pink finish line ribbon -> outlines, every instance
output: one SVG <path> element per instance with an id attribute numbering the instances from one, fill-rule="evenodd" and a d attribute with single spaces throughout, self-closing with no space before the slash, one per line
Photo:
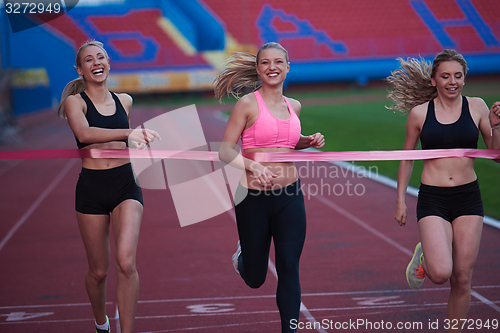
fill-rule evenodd
<path id="1" fill-rule="evenodd" d="M 294 162 L 317 161 L 354 161 L 413 160 L 458 157 L 467 157 L 491 159 L 500 159 L 500 150 L 470 149 L 439 149 L 437 150 L 403 150 L 381 151 L 349 151 L 327 152 L 275 152 L 243 153 L 243 156 L 259 162 Z M 174 159 L 208 161 L 219 161 L 218 152 L 210 151 L 153 150 L 119 149 L 61 149 L 59 150 L 35 150 L 13 151 L 0 151 L 0 160 L 27 159 L 88 158 L 119 158 Z"/>
<path id="2" fill-rule="evenodd" d="M 57 150 L 35 150 L 13 151 L 0 151 L 0 160 L 17 159 L 56 159 L 60 158 L 64 159 L 69 158 L 122 158 L 171 159 L 196 160 L 207 161 L 218 161 L 218 152 L 206 151 L 194 151 L 172 150 L 148 150 L 126 149 L 59 149 Z"/>
<path id="3" fill-rule="evenodd" d="M 500 150 L 468 149 L 439 149 L 435 150 L 403 150 L 381 151 L 352 151 L 330 152 L 304 152 L 282 153 L 243 153 L 243 156 L 261 162 L 282 162 L 291 161 L 295 162 L 304 161 L 366 161 L 399 160 L 411 160 L 430 159 L 452 157 L 471 157 L 493 159 L 500 159 Z"/>

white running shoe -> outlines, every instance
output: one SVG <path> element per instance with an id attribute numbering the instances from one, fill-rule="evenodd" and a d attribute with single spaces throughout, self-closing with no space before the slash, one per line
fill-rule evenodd
<path id="1" fill-rule="evenodd" d="M 241 254 L 241 248 L 240 241 L 238 241 L 238 244 L 236 252 L 233 254 L 232 259 L 232 263 L 235 270 L 238 275 L 240 275 L 240 273 L 238 269 L 238 260 Z"/>
<path id="2" fill-rule="evenodd" d="M 421 265 L 421 259 L 423 255 L 422 246 L 420 241 L 416 246 L 413 257 L 407 267 L 406 271 L 406 275 L 407 281 L 409 285 L 412 289 L 419 289 L 423 283 L 424 279 L 425 279 L 426 275 Z"/>

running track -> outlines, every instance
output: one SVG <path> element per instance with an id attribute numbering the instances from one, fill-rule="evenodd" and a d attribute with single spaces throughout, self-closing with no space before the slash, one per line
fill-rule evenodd
<path id="1" fill-rule="evenodd" d="M 442 328 L 449 288 L 448 284 L 437 286 L 427 280 L 419 292 L 407 288 L 404 271 L 419 238 L 415 219 L 412 213 L 406 227 L 399 227 L 392 217 L 395 195 L 394 189 L 331 164 L 317 163 L 307 165 L 302 162 L 302 180 L 306 193 L 308 232 L 301 262 L 302 301 L 301 325 L 312 325 L 316 321 L 323 324 L 315 329 L 301 329 L 300 332 L 386 332 L 392 326 L 394 332 L 437 332 L 428 325 L 438 321 Z M 93 332 L 93 320 L 84 285 L 87 264 L 74 213 L 74 190 L 80 167 L 78 159 L 0 161 L 0 332 Z M 145 208 L 138 252 L 138 268 L 141 280 L 141 289 L 136 322 L 136 332 L 207 332 L 211 333 L 256 332 L 279 332 L 279 317 L 274 298 L 277 281 L 272 262 L 266 283 L 258 290 L 248 289 L 233 270 L 230 259 L 236 247 L 237 235 L 233 212 L 228 212 L 198 224 L 180 228 L 170 194 L 168 190 L 144 190 Z M 479 257 L 474 272 L 472 301 L 469 317 L 475 321 L 500 320 L 500 231 L 485 224 Z M 23 127 L 18 142 L 0 147 L 5 150 L 46 149 L 64 149 L 76 147 L 74 139 L 65 121 L 57 118 L 52 111 L 22 117 L 20 121 Z M 220 141 L 225 123 L 215 116 L 215 107 L 202 107 L 198 109 L 207 141 Z M 114 293 L 116 278 L 112 269 L 108 282 L 108 310 L 113 332 L 119 332 Z M 169 110 L 135 108 L 132 118 L 133 127 Z M 408 195 L 407 203 L 410 213 L 415 211 L 415 198 Z M 326 168 L 329 173 L 337 172 L 338 178 L 316 174 Z M 477 329 L 476 325 L 470 332 L 495 332 L 492 328 Z M 413 329 L 397 329 L 398 323 Z"/>

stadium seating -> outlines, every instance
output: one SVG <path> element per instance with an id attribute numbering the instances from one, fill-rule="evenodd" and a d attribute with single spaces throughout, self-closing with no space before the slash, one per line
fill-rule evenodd
<path id="1" fill-rule="evenodd" d="M 500 31 L 500 6 L 497 0 L 413 0 L 404 1 L 384 0 L 371 1 L 357 0 L 335 0 L 311 2 L 286 0 L 276 0 L 272 1 L 260 0 L 234 2 L 228 7 L 224 0 L 202 0 L 224 21 L 228 33 L 242 43 L 260 45 L 277 37 L 283 45 L 287 45 L 291 59 L 298 61 L 306 61 L 373 58 L 424 55 L 434 55 L 445 47 L 453 47 L 464 53 L 488 52 L 492 49 L 499 51 Z M 324 32 L 332 42 L 341 41 L 347 48 L 347 53 L 335 52 L 326 42 L 314 37 L 317 32 Z M 453 43 L 444 46 L 436 36 L 440 24 L 444 26 L 443 31 Z M 493 40 L 489 40 L 482 29 L 492 27 Z M 423 17 L 428 13 L 436 18 L 433 22 L 426 21 Z M 423 7 L 428 7 L 427 13 Z"/>
<path id="2" fill-rule="evenodd" d="M 287 83 L 335 81 L 346 80 L 363 84 L 370 80 L 384 78 L 397 66 L 396 58 L 422 56 L 430 59 L 444 48 L 454 48 L 464 55 L 471 68 L 470 73 L 500 73 L 500 0 L 322 0 L 314 1 L 292 0 L 242 0 L 229 3 L 225 0 L 128 0 L 118 1 L 94 0 L 95 5 L 78 5 L 63 15 L 43 25 L 17 33 L 4 29 L 0 33 L 2 41 L 1 56 L 2 66 L 26 69 L 45 69 L 49 78 L 52 96 L 46 104 L 58 99 L 66 82 L 74 77 L 74 67 L 62 62 L 73 60 L 67 54 L 74 53 L 83 42 L 92 39 L 103 41 L 113 63 L 112 83 L 115 89 L 132 92 L 169 91 L 211 89 L 211 84 L 218 67 L 234 51 L 255 51 L 264 43 L 271 41 L 279 42 L 288 50 L 293 69 L 287 77 Z M 18 110 L 30 110 L 40 106 L 34 105 L 26 106 L 28 99 L 20 98 L 15 101 Z M 54 61 L 49 53 L 52 48 L 57 48 L 65 60 Z M 30 49 L 34 45 L 42 48 L 34 53 Z M 34 89 L 28 84 L 16 90 Z M 4 10 L 0 17 L 6 19 Z"/>

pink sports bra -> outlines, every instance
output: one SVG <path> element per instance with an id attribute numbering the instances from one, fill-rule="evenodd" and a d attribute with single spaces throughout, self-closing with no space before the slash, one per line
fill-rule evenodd
<path id="1" fill-rule="evenodd" d="M 254 91 L 258 104 L 259 114 L 254 124 L 242 132 L 241 139 L 243 149 L 270 147 L 277 147 L 294 148 L 300 139 L 301 131 L 300 121 L 286 97 L 283 97 L 289 109 L 290 117 L 286 120 L 282 120 L 275 117 L 268 109 L 262 97 L 258 91 Z"/>

